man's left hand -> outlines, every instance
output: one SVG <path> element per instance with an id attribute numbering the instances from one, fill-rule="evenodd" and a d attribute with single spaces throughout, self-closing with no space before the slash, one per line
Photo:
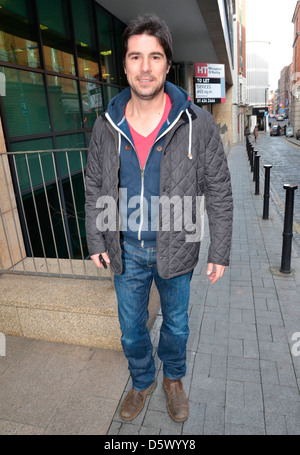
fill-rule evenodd
<path id="1" fill-rule="evenodd" d="M 226 267 L 222 265 L 217 264 L 209 263 L 207 269 L 207 274 L 209 277 L 210 282 L 211 280 L 211 284 L 214 284 L 217 280 L 223 276 L 224 272 Z"/>

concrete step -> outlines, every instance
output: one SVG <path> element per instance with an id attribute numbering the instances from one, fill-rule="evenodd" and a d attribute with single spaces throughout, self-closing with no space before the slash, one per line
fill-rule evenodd
<path id="1" fill-rule="evenodd" d="M 79 345 L 97 347 L 105 349 L 121 350 L 120 333 L 117 311 L 117 300 L 115 290 L 108 269 L 98 280 L 80 279 L 8 274 L 0 274 L 0 332 L 9 335 Z M 151 328 L 159 308 L 159 297 L 157 289 L 153 285 L 150 296 L 148 328 Z"/>

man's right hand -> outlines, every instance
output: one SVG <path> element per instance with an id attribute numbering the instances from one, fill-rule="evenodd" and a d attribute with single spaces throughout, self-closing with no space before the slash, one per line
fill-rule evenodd
<path id="1" fill-rule="evenodd" d="M 103 266 L 100 261 L 99 256 L 100 252 L 99 254 L 95 254 L 90 256 L 91 258 L 98 268 L 103 268 Z M 104 253 L 101 253 L 103 258 L 108 265 L 110 262 L 110 261 L 109 257 L 107 253 L 103 252 Z"/>

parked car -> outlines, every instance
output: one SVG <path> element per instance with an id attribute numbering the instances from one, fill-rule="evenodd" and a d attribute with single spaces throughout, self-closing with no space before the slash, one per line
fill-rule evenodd
<path id="1" fill-rule="evenodd" d="M 278 115 L 277 117 L 277 121 L 283 121 L 284 120 L 284 116 L 282 115 Z"/>
<path id="2" fill-rule="evenodd" d="M 286 129 L 286 137 L 293 137 L 294 135 L 294 127 L 292 126 L 287 126 Z"/>
<path id="3" fill-rule="evenodd" d="M 281 127 L 279 125 L 275 124 L 274 123 L 270 129 L 270 136 L 274 136 L 281 135 Z M 300 138 L 300 135 L 299 136 Z"/>

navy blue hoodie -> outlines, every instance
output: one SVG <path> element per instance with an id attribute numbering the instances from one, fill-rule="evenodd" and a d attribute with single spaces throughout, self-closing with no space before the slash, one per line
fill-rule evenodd
<path id="1" fill-rule="evenodd" d="M 131 97 L 131 91 L 129 87 L 111 100 L 105 115 L 109 122 L 118 133 L 119 137 L 120 170 L 119 175 L 119 207 L 121 238 L 134 245 L 145 247 L 151 247 L 156 245 L 156 233 L 158 226 L 158 210 L 160 191 L 160 163 L 164 148 L 164 141 L 166 133 L 177 123 L 183 113 L 191 105 L 191 100 L 187 92 L 181 88 L 166 81 L 165 86 L 165 92 L 169 95 L 172 105 L 168 118 L 161 128 L 147 158 L 144 168 L 141 167 L 128 124 L 125 117 L 125 107 Z"/>

